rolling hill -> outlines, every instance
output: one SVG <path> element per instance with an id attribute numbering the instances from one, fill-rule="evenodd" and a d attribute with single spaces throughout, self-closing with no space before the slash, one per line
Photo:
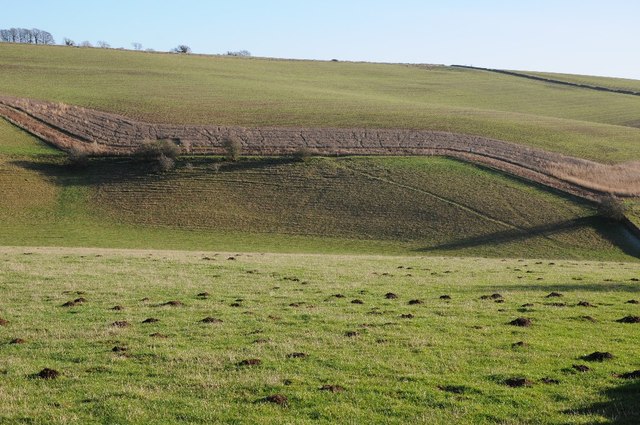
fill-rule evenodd
<path id="1" fill-rule="evenodd" d="M 70 167 L 61 153 L 3 121 L 0 127 L 0 196 L 8 201 L 0 205 L 0 244 L 247 250 L 287 252 L 340 252 L 508 256 L 559 258 L 630 259 L 639 255 L 637 245 L 624 227 L 597 217 L 592 203 L 484 167 L 438 157 L 315 157 L 301 163 L 282 157 L 256 156 L 231 164 L 216 156 L 184 156 L 170 173 L 157 173 L 146 164 L 130 158 L 94 158 L 86 170 Z M 384 131 L 441 131 L 488 138 L 547 151 L 610 164 L 624 164 L 640 159 L 640 129 L 628 124 L 640 114 L 640 98 L 551 85 L 482 71 L 433 66 L 274 60 L 131 52 L 106 49 L 88 49 L 0 44 L 0 96 L 16 96 L 85 107 L 159 125 L 194 125 L 290 128 L 378 129 Z"/>
<path id="2" fill-rule="evenodd" d="M 449 67 L 337 62 L 298 61 L 132 52 L 107 49 L 86 49 L 55 46 L 28 46 L 3 43 L 0 47 L 0 94 L 71 104 L 124 115 L 133 119 L 157 123 L 244 126 L 428 129 L 483 136 L 538 147 L 546 150 L 607 163 L 622 162 L 640 159 L 640 131 L 636 122 L 640 116 L 640 100 L 634 97 L 545 84 L 520 78 Z"/>
<path id="3" fill-rule="evenodd" d="M 442 158 L 404 157 L 317 157 L 301 163 L 285 158 L 254 157 L 235 163 L 225 163 L 218 157 L 184 157 L 175 170 L 158 174 L 148 165 L 131 158 L 99 158 L 92 160 L 88 168 L 78 170 L 68 165 L 64 155 L 5 122 L 0 127 L 0 196 L 5 200 L 0 207 L 0 245 L 96 246 L 105 247 L 248 250 L 286 252 L 307 252 L 427 254 L 629 259 L 638 254 L 623 228 L 596 217 L 592 205 L 481 167 Z"/>

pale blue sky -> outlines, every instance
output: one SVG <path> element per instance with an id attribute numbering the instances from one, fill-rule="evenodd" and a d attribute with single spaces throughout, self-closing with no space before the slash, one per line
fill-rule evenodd
<path id="1" fill-rule="evenodd" d="M 169 50 L 179 44 L 187 44 L 197 53 L 223 53 L 229 50 L 250 50 L 254 56 L 423 63 L 462 64 L 510 69 L 552 71 L 625 77 L 640 79 L 640 24 L 640 0 L 476 0 L 390 0 L 299 0 L 160 1 L 146 0 L 104 0 L 99 2 L 74 0 L 0 0 L 0 28 L 19 27 L 35 27 L 50 31 L 60 44 L 65 36 L 79 42 L 105 40 L 113 46 L 130 48 L 132 42 L 141 42 L 146 49 Z"/>

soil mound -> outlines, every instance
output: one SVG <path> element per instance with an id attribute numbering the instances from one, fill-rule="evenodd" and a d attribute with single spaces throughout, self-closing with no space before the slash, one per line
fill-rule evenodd
<path id="1" fill-rule="evenodd" d="M 508 323 L 511 325 L 521 327 L 528 327 L 532 325 L 532 321 L 528 318 L 520 317 Z"/>

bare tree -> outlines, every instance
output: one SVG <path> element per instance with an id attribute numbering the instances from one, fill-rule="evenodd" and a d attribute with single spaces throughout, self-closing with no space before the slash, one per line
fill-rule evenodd
<path id="1" fill-rule="evenodd" d="M 251 56 L 251 53 L 247 50 L 242 50 L 238 51 L 228 51 L 226 54 L 226 55 L 231 56 L 243 57 L 247 57 Z"/>
<path id="2" fill-rule="evenodd" d="M 29 36 L 29 43 L 38 44 L 45 44 L 41 42 L 42 40 L 42 31 L 36 28 L 34 28 L 30 30 L 25 30 L 25 32 L 28 32 Z"/>
<path id="3" fill-rule="evenodd" d="M 179 45 L 173 49 L 173 52 L 183 54 L 187 54 L 191 53 L 191 48 L 187 45 L 181 44 L 183 45 Z"/>
<path id="4" fill-rule="evenodd" d="M 64 45 L 69 46 L 74 46 L 76 45 L 74 41 L 68 38 L 64 38 L 63 43 L 64 41 Z"/>
<path id="5" fill-rule="evenodd" d="M 0 41 L 3 42 L 23 43 L 38 44 L 54 44 L 55 42 L 52 36 L 49 32 L 35 28 L 31 29 L 19 28 L 12 28 L 0 30 Z"/>
<path id="6" fill-rule="evenodd" d="M 97 46 L 100 48 L 109 48 L 111 47 L 109 43 L 105 41 L 101 40 L 97 42 Z"/>
<path id="7" fill-rule="evenodd" d="M 31 30 L 23 28 L 18 28 L 18 42 L 21 43 L 33 43 L 33 35 Z"/>
<path id="8" fill-rule="evenodd" d="M 55 44 L 55 40 L 51 34 L 49 32 L 45 31 L 41 31 L 40 36 L 41 40 L 41 44 L 51 45 Z"/>
<path id="9" fill-rule="evenodd" d="M 86 41 L 81 42 L 80 45 L 82 47 L 93 47 L 93 46 L 90 42 L 85 40 Z"/>
<path id="10" fill-rule="evenodd" d="M 17 43 L 21 42 L 20 39 L 20 33 L 19 29 L 15 28 L 12 28 L 8 31 L 10 31 L 11 37 L 11 41 L 15 43 Z"/>
<path id="11" fill-rule="evenodd" d="M 133 42 L 131 44 L 134 50 L 138 51 L 142 50 L 142 44 L 138 42 Z"/>

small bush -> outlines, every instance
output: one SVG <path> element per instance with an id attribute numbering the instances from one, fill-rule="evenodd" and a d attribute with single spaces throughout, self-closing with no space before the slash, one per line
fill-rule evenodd
<path id="1" fill-rule="evenodd" d="M 173 142 L 169 140 L 159 140 L 155 141 L 148 141 L 143 143 L 138 149 L 135 155 L 144 160 L 152 161 L 159 160 L 162 155 L 175 161 L 181 152 L 181 148 Z"/>
<path id="2" fill-rule="evenodd" d="M 624 202 L 617 198 L 613 196 L 609 196 L 600 200 L 597 210 L 598 210 L 598 215 L 612 221 L 621 222 L 626 218 L 625 215 L 627 211 L 627 207 Z"/>
<path id="3" fill-rule="evenodd" d="M 141 145 L 136 152 L 136 156 L 142 160 L 148 162 L 153 162 L 156 170 L 160 172 L 166 172 L 175 168 L 176 160 L 181 152 L 180 147 L 170 140 L 158 140 L 156 141 L 146 142 Z"/>
<path id="4" fill-rule="evenodd" d="M 158 158 L 156 167 L 159 172 L 166 172 L 171 170 L 175 168 L 175 160 L 172 158 L 168 157 L 163 154 L 161 154 Z"/>
<path id="5" fill-rule="evenodd" d="M 68 156 L 67 157 L 67 162 L 71 168 L 79 169 L 86 168 L 89 163 L 89 158 L 87 153 L 79 149 L 73 148 L 67 152 Z"/>
<path id="6" fill-rule="evenodd" d="M 242 150 L 242 146 L 239 140 L 233 137 L 228 137 L 223 140 L 223 146 L 225 150 L 225 159 L 229 161 L 236 161 L 240 158 Z"/>
<path id="7" fill-rule="evenodd" d="M 308 160 L 314 153 L 310 148 L 306 147 L 301 147 L 292 153 L 292 158 L 296 161 L 300 162 L 304 162 Z"/>

